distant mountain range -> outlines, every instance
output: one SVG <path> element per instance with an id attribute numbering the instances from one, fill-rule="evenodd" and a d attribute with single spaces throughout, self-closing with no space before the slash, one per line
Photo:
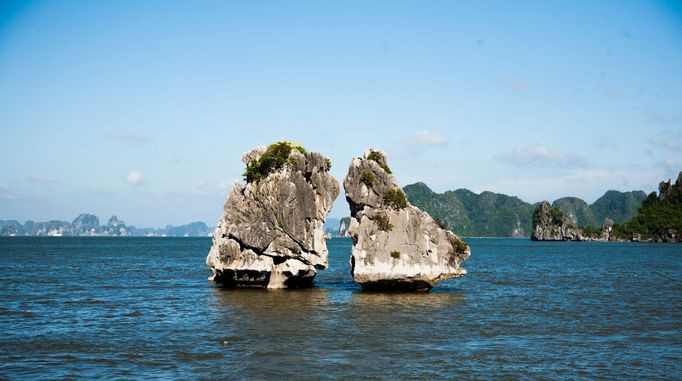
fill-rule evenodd
<path id="1" fill-rule="evenodd" d="M 446 227 L 459 235 L 467 237 L 477 236 L 484 237 L 529 237 L 532 230 L 532 218 L 533 212 L 539 203 L 531 204 L 513 196 L 485 191 L 479 194 L 466 189 L 447 191 L 441 194 L 433 191 L 423 182 L 408 185 L 403 188 L 410 202 L 428 213 Z M 61 221 L 34 222 L 28 221 L 22 225 L 17 220 L 0 220 L 0 236 L 167 236 L 171 237 L 192 236 L 211 236 L 214 229 L 203 222 L 194 222 L 179 226 L 168 225 L 164 228 L 139 228 L 127 225 L 113 215 L 105 225 L 100 225 L 98 217 L 90 214 L 81 214 L 71 222 Z M 633 218 L 648 195 L 642 191 L 621 192 L 610 190 L 589 206 L 584 200 L 574 197 L 564 197 L 553 202 L 552 206 L 559 209 L 572 220 L 575 225 L 600 228 L 605 218 L 610 218 L 618 225 Z M 331 217 L 326 220 L 324 227 L 325 232 L 333 235 L 347 236 L 348 218 L 340 219 Z"/>
<path id="2" fill-rule="evenodd" d="M 426 184 L 420 182 L 403 187 L 409 202 L 425 211 L 456 234 L 464 236 L 499 237 L 529 237 L 532 230 L 532 213 L 539 203 L 531 204 L 523 201 L 517 197 L 485 191 L 479 194 L 466 189 L 459 189 L 440 194 L 432 191 Z M 634 217 L 647 195 L 642 191 L 622 192 L 610 190 L 589 206 L 584 200 L 574 197 L 564 197 L 553 202 L 552 206 L 563 211 L 576 225 L 600 227 L 606 217 L 617 223 L 622 223 Z"/>
<path id="3" fill-rule="evenodd" d="M 180 237 L 211 236 L 214 229 L 208 226 L 203 222 L 194 222 L 184 225 L 177 226 L 169 225 L 164 228 L 139 228 L 132 226 L 128 226 L 114 215 L 109 219 L 106 225 L 101 225 L 98 217 L 91 214 L 81 214 L 71 222 L 55 220 L 43 222 L 26 221 L 23 225 L 15 220 L 0 220 L 0 236 L 157 236 Z"/>

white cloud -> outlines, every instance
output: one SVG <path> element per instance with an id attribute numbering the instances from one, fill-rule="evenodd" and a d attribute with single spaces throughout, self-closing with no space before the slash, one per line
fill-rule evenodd
<path id="1" fill-rule="evenodd" d="M 670 125 L 677 125 L 682 124 L 682 114 L 664 114 L 656 111 L 652 111 L 648 113 L 648 119 L 651 124 Z"/>
<path id="2" fill-rule="evenodd" d="M 107 137 L 116 139 L 123 143 L 130 143 L 145 144 L 150 142 L 154 139 L 151 136 L 139 133 L 121 129 L 115 130 L 109 130 L 107 133 Z"/>
<path id="3" fill-rule="evenodd" d="M 231 189 L 236 181 L 238 181 L 235 179 L 232 179 L 228 180 L 218 181 L 217 184 L 216 183 L 218 189 L 223 191 L 227 191 L 231 190 Z"/>
<path id="4" fill-rule="evenodd" d="M 498 160 L 518 166 L 529 167 L 547 167 L 570 168 L 583 168 L 588 166 L 587 160 L 578 155 L 560 153 L 542 145 L 536 145 L 528 147 L 515 149 L 497 156 Z"/>
<path id="5" fill-rule="evenodd" d="M 665 129 L 659 136 L 651 140 L 653 144 L 666 149 L 674 151 L 682 152 L 682 129 Z"/>
<path id="6" fill-rule="evenodd" d="M 49 184 L 53 184 L 58 182 L 58 180 L 50 176 L 43 176 L 37 175 L 39 176 L 31 176 L 26 179 L 28 182 L 35 183 Z"/>
<path id="7" fill-rule="evenodd" d="M 191 186 L 189 191 L 192 195 L 200 197 L 225 197 L 229 192 L 234 184 L 236 180 L 232 179 L 230 180 L 225 180 L 214 182 L 200 181 Z"/>
<path id="8" fill-rule="evenodd" d="M 178 153 L 175 153 L 171 156 L 170 161 L 171 165 L 175 166 L 179 166 L 191 164 L 191 160 L 187 157 L 183 155 Z"/>
<path id="9" fill-rule="evenodd" d="M 674 173 L 676 173 L 682 171 L 682 160 L 670 158 L 668 158 L 661 160 L 661 162 L 662 166 L 668 171 Z"/>
<path id="10" fill-rule="evenodd" d="M 641 190 L 648 192 L 656 187 L 659 181 L 663 178 L 661 173 L 652 170 L 630 171 L 591 170 L 571 170 L 565 175 L 553 177 L 533 178 L 514 178 L 502 179 L 474 190 L 478 192 L 488 190 L 518 196 L 525 201 L 532 203 L 544 200 L 552 201 L 564 196 L 573 196 L 582 198 L 589 203 L 593 202 L 607 191 L 613 189 L 622 191 Z"/>
<path id="11" fill-rule="evenodd" d="M 603 90 L 605 95 L 610 98 L 619 98 L 623 96 L 625 92 L 621 89 L 617 87 L 604 83 L 602 84 L 602 88 Z"/>
<path id="12" fill-rule="evenodd" d="M 525 82 L 514 76 L 507 77 L 507 81 L 511 88 L 516 91 L 521 93 L 526 92 L 530 90 L 530 85 Z"/>
<path id="13" fill-rule="evenodd" d="M 96 195 L 109 195 L 114 193 L 112 189 L 98 185 L 91 185 L 86 188 L 88 192 L 89 192 Z"/>
<path id="14" fill-rule="evenodd" d="M 136 169 L 132 169 L 126 176 L 126 181 L 131 184 L 133 185 L 137 185 L 141 183 L 143 177 L 141 172 L 140 172 Z"/>
<path id="15" fill-rule="evenodd" d="M 15 198 L 13 193 L 10 188 L 9 184 L 6 182 L 0 182 L 0 199 L 7 200 L 11 200 Z"/>
<path id="16" fill-rule="evenodd" d="M 418 132 L 407 137 L 406 142 L 411 145 L 443 145 L 447 144 L 448 140 L 444 135 L 426 130 L 423 130 Z"/>

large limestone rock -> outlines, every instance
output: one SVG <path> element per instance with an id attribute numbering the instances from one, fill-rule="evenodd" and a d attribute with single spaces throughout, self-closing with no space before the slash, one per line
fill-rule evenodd
<path id="1" fill-rule="evenodd" d="M 378 150 L 368 149 L 362 158 L 354 158 L 351 162 L 344 184 L 347 199 L 351 212 L 349 231 L 353 241 L 352 255 L 350 259 L 351 272 L 354 279 L 366 289 L 401 290 L 427 290 L 445 279 L 463 276 L 467 272 L 459 265 L 471 255 L 469 246 L 451 232 L 440 227 L 428 214 L 409 204 L 404 194 L 391 174 L 386 162 L 385 155 Z"/>
<path id="2" fill-rule="evenodd" d="M 284 144 L 291 146 L 285 163 L 280 167 L 276 167 L 259 179 L 245 183 L 236 182 L 225 204 L 223 214 L 214 234 L 212 247 L 205 262 L 214 274 L 210 279 L 231 287 L 268 288 L 284 288 L 310 286 L 317 269 L 327 269 L 328 255 L 324 237 L 323 224 L 339 191 L 339 184 L 329 171 L 331 165 L 328 159 L 319 153 L 300 151 L 293 145 L 286 143 L 276 143 L 267 148 L 260 147 L 244 154 L 242 160 L 248 167 L 271 160 L 268 150 L 277 145 Z"/>

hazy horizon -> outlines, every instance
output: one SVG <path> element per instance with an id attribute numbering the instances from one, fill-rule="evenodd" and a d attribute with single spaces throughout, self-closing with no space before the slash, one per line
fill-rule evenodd
<path id="1" fill-rule="evenodd" d="M 438 193 L 459 188 L 508 194 L 530 203 L 573 195 L 591 203 L 608 190 L 653 192 L 661 181 L 677 177 L 682 164 L 682 4 L 670 1 L 632 2 L 401 2 L 152 2 L 11 1 L 0 3 L 0 161 L 0 219 L 25 221 L 70 220 L 82 212 L 97 215 L 103 223 L 113 214 L 130 225 L 154 227 L 200 221 L 215 226 L 231 185 L 243 175 L 242 153 L 284 138 L 331 157 L 333 174 L 341 184 L 351 159 L 372 146 L 387 152 L 390 166 L 401 187 L 421 180 Z M 349 214 L 342 189 L 330 217 L 339 218 Z"/>
<path id="2" fill-rule="evenodd" d="M 86 214 L 95 215 L 99 220 L 101 225 L 106 225 L 108 220 L 112 217 L 115 217 L 119 220 L 124 222 L 128 226 L 133 225 L 138 228 L 163 228 L 170 225 L 176 226 L 180 225 L 184 225 L 195 222 L 204 222 L 210 227 L 215 227 L 218 223 L 218 219 L 214 222 L 196 219 L 173 224 L 169 223 L 162 223 L 158 225 L 138 225 L 129 223 L 124 216 L 120 216 L 115 213 L 105 216 L 99 215 L 86 211 L 82 211 L 73 216 L 67 216 L 59 218 L 51 218 L 50 220 L 57 220 L 71 222 L 81 214 Z M 335 219 L 348 218 L 350 215 L 343 193 L 339 195 L 335 203 L 335 210 L 338 214 L 330 213 L 326 220 Z M 48 220 L 37 220 L 28 219 L 17 221 L 23 224 L 30 220 L 34 222 L 47 222 Z M 521 200 L 530 204 L 540 203 L 545 200 L 530 201 L 522 199 Z M 597 199 L 590 201 L 585 200 L 588 204 L 592 204 Z M 551 203 L 558 199 L 545 199 Z M 517 198 L 518 196 L 510 194 L 505 195 Z M 619 191 L 621 192 L 642 191 L 640 190 L 632 190 L 630 191 Z M 0 220 L 16 220 L 18 219 L 7 219 L 0 218 Z M 416 183 L 409 183 L 404 185 L 412 185 Z M 448 191 L 453 191 L 458 189 L 449 189 Z M 565 197 L 573 197 L 575 196 L 567 195 Z M 343 201 L 339 206 L 340 200 Z M 612 190 L 606 190 L 605 193 Z M 482 192 L 474 192 L 479 194 Z M 674 182 L 676 180 L 670 179 Z"/>

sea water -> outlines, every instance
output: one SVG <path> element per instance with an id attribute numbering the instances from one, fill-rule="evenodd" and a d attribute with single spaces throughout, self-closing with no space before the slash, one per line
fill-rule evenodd
<path id="1" fill-rule="evenodd" d="M 206 280 L 210 273 L 204 262 L 212 241 L 208 238 L 13 238 L 0 238 L 0 379 L 128 379 L 132 378 L 231 379 L 506 379 L 529 378 L 560 379 L 682 379 L 682 245 L 622 243 L 557 243 L 510 239 L 469 239 L 473 254 L 462 266 L 470 272 L 463 278 L 444 281 L 428 293 L 365 293 L 352 280 L 349 270 L 351 240 L 339 237 L 329 241 L 329 270 L 320 271 L 311 290 L 225 290 Z"/>

